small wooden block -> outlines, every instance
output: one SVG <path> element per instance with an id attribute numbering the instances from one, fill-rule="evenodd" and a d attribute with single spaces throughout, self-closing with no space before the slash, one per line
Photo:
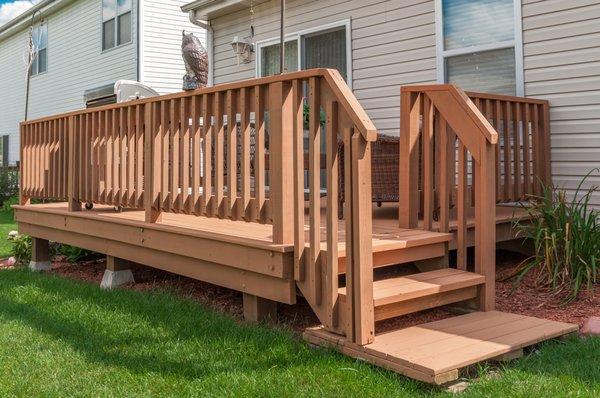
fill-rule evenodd
<path id="1" fill-rule="evenodd" d="M 522 348 L 521 348 L 501 355 L 494 358 L 492 360 L 500 362 L 508 362 L 522 357 L 524 353 Z"/>
<path id="2" fill-rule="evenodd" d="M 250 294 L 244 293 L 243 296 L 243 308 L 245 320 L 249 322 L 260 322 L 268 320 L 277 320 L 277 302 Z"/>

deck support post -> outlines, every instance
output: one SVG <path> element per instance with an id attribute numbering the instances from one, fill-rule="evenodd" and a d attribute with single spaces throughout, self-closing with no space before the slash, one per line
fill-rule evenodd
<path id="1" fill-rule="evenodd" d="M 123 259 L 107 255 L 106 262 L 106 269 L 101 282 L 100 287 L 103 289 L 110 289 L 129 283 L 133 283 L 134 281 L 133 275 L 131 269 L 131 262 Z"/>
<path id="2" fill-rule="evenodd" d="M 51 269 L 51 265 L 49 251 L 49 242 L 48 240 L 32 237 L 32 253 L 30 262 L 29 267 L 32 271 L 45 271 Z"/>
<path id="3" fill-rule="evenodd" d="M 249 322 L 260 322 L 269 320 L 276 320 L 277 316 L 277 302 L 250 294 L 246 293 L 243 293 L 243 307 L 244 319 Z"/>

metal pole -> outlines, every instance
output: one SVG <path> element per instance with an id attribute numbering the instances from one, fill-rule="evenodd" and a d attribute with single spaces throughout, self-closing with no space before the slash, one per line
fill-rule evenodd
<path id="1" fill-rule="evenodd" d="M 284 74 L 285 52 L 285 45 L 284 30 L 285 22 L 284 24 L 285 12 L 285 0 L 281 0 L 280 13 L 280 69 L 280 74 Z"/>

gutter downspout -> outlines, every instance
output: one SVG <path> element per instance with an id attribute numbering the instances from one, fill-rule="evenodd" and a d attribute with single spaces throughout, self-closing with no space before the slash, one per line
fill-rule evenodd
<path id="1" fill-rule="evenodd" d="M 214 78 L 213 47 L 213 30 L 210 21 L 206 21 L 197 19 L 194 10 L 190 10 L 189 13 L 189 19 L 191 23 L 200 27 L 206 30 L 207 34 L 206 35 L 207 39 L 206 43 L 208 59 L 208 64 L 209 68 L 208 73 L 208 86 L 214 86 Z"/>

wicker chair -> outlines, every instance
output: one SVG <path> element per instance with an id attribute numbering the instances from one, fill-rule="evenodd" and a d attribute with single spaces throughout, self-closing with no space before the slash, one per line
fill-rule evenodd
<path id="1" fill-rule="evenodd" d="M 380 135 L 376 141 L 372 144 L 371 152 L 372 170 L 372 201 L 381 206 L 383 202 L 397 202 L 399 199 L 399 137 Z M 341 219 L 343 215 L 344 191 L 344 175 L 343 171 L 344 159 L 344 147 L 342 143 L 338 144 L 339 155 L 340 175 L 339 198 L 339 215 Z"/>

